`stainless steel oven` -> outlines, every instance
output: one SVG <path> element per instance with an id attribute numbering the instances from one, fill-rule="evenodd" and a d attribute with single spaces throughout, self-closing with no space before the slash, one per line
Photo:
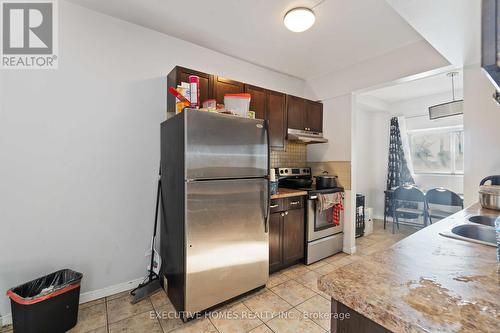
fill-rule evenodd
<path id="1" fill-rule="evenodd" d="M 344 212 L 340 210 L 339 225 L 333 224 L 333 215 L 334 211 L 333 207 L 327 210 L 320 212 L 317 208 L 317 202 L 319 193 L 315 191 L 310 191 L 308 195 L 307 206 L 307 228 L 306 264 L 310 264 L 329 256 L 342 251 L 343 243 L 343 234 Z M 344 198 L 344 192 L 340 189 L 332 189 L 330 190 L 321 190 L 321 193 L 333 193 L 342 191 L 342 197 Z"/>
<path id="2" fill-rule="evenodd" d="M 307 167 L 289 167 L 287 168 L 277 168 L 277 174 L 280 186 L 285 187 L 306 190 L 308 193 L 306 216 L 306 236 L 305 240 L 306 256 L 306 264 L 310 264 L 342 251 L 343 245 L 343 233 L 344 215 L 343 211 L 340 212 L 339 225 L 333 224 L 333 208 L 320 212 L 318 211 L 317 206 L 318 195 L 332 193 L 341 192 L 344 199 L 344 189 L 339 187 L 317 190 L 313 184 L 311 169 Z"/>

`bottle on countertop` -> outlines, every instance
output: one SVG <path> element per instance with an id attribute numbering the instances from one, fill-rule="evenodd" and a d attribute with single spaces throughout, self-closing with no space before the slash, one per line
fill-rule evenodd
<path id="1" fill-rule="evenodd" d="M 194 75 L 190 75 L 189 77 L 190 93 L 190 97 L 191 107 L 196 108 L 200 107 L 200 92 L 199 81 L 199 77 Z"/>

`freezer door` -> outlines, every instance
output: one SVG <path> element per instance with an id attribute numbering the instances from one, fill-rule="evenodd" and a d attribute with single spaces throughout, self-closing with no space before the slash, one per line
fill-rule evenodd
<path id="1" fill-rule="evenodd" d="M 236 180 L 200 181 L 187 183 L 186 255 L 185 311 L 189 314 L 201 311 L 265 284 L 268 278 L 268 235 L 264 225 L 267 206 L 267 179 L 242 179 Z"/>
<path id="2" fill-rule="evenodd" d="M 258 177 L 262 177 L 268 174 L 268 153 L 266 127 L 263 120 L 249 119 L 233 116 L 187 109 L 185 112 L 186 122 L 186 179 L 202 179 Z"/>

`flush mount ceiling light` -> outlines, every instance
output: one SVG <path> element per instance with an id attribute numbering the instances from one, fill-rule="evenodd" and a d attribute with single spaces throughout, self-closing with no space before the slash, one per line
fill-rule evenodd
<path id="1" fill-rule="evenodd" d="M 310 9 L 302 7 L 292 9 L 285 14 L 284 19 L 284 25 L 290 30 L 294 32 L 302 32 L 307 30 L 314 24 L 315 20 L 315 16 L 314 12 Z"/>

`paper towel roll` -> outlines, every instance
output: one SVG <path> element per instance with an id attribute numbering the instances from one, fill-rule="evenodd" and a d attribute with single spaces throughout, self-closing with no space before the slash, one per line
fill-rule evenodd
<path id="1" fill-rule="evenodd" d="M 275 170 L 276 169 L 272 168 L 270 170 L 270 181 L 276 181 L 276 177 Z"/>

